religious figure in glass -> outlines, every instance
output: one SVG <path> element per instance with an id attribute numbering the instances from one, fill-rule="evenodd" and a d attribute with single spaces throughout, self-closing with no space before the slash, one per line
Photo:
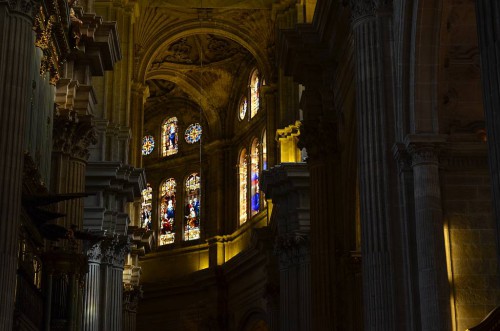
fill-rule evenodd
<path id="1" fill-rule="evenodd" d="M 154 139 L 154 137 L 150 135 L 146 135 L 143 139 L 142 154 L 143 155 L 145 156 L 151 154 L 154 149 L 155 144 Z"/>
<path id="2" fill-rule="evenodd" d="M 254 139 L 251 148 L 251 214 L 252 216 L 258 213 L 260 209 L 260 196 L 259 191 L 260 193 L 259 180 L 259 146 L 258 139 Z"/>
<path id="3" fill-rule="evenodd" d="M 186 241 L 200 239 L 200 177 L 198 173 L 193 173 L 186 179 L 185 186 L 185 193 L 186 197 L 185 204 L 185 210 L 184 215 L 185 219 L 184 230 L 184 240 Z"/>
<path id="4" fill-rule="evenodd" d="M 161 187 L 160 215 L 161 220 L 160 225 L 160 246 L 163 245 L 174 243 L 175 239 L 174 224 L 175 226 L 175 213 L 176 191 L 176 184 L 175 179 L 171 178 L 164 181 Z"/>
<path id="5" fill-rule="evenodd" d="M 268 167 L 267 162 L 267 144 L 266 131 L 265 129 L 262 138 L 262 168 L 263 170 L 267 170 Z M 267 206 L 267 201 L 265 197 L 265 193 L 263 192 L 262 191 L 263 203 L 263 207 L 266 208 Z"/>
<path id="6" fill-rule="evenodd" d="M 141 210 L 142 208 L 141 217 L 141 227 L 148 230 L 152 230 L 152 218 L 152 189 L 148 182 L 147 187 L 147 188 L 142 191 L 142 195 Z"/>
<path id="7" fill-rule="evenodd" d="M 176 117 L 171 117 L 164 122 L 162 126 L 162 156 L 169 156 L 178 153 L 178 121 Z"/>
<path id="8" fill-rule="evenodd" d="M 248 195 L 247 189 L 248 171 L 247 158 L 247 154 L 246 149 L 243 149 L 240 154 L 239 163 L 239 219 L 240 225 L 244 224 L 247 221 L 248 213 L 247 195 Z"/>
<path id="9" fill-rule="evenodd" d="M 260 86 L 259 73 L 257 69 L 255 69 L 252 74 L 250 80 L 250 96 L 251 100 L 250 105 L 250 118 L 253 118 L 257 113 L 259 111 L 260 105 L 259 95 L 260 91 Z"/>

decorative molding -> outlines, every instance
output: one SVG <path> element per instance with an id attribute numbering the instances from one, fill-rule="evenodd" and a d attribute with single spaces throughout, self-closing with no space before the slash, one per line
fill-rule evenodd
<path id="1" fill-rule="evenodd" d="M 42 1 L 34 0 L 0 0 L 0 4 L 5 3 L 9 6 L 10 11 L 13 12 L 27 16 L 31 19 L 35 17 L 37 10 L 41 2 Z"/>

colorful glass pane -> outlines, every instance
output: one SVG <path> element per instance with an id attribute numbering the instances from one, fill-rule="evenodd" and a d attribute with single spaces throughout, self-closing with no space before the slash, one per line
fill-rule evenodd
<path id="1" fill-rule="evenodd" d="M 178 153 L 178 126 L 177 122 L 178 122 L 176 117 L 172 117 L 165 121 L 162 126 L 162 156 L 169 156 Z"/>
<path id="2" fill-rule="evenodd" d="M 262 139 L 262 168 L 263 170 L 267 170 L 268 167 L 267 162 L 267 144 L 266 131 L 264 131 Z M 263 207 L 266 208 L 267 206 L 267 201 L 265 197 L 265 193 L 263 192 L 262 191 L 263 201 Z"/>
<path id="3" fill-rule="evenodd" d="M 258 213 L 260 209 L 260 196 L 259 191 L 260 193 L 259 180 L 259 146 L 258 141 L 256 138 L 252 144 L 251 151 L 251 214 L 252 216 Z"/>
<path id="4" fill-rule="evenodd" d="M 200 124 L 198 123 L 194 123 L 196 124 L 192 124 L 186 129 L 185 134 L 185 138 L 186 142 L 192 144 L 198 142 L 201 138 L 202 132 L 202 128 Z"/>
<path id="5" fill-rule="evenodd" d="M 185 192 L 186 196 L 185 203 L 185 211 L 184 215 L 185 219 L 184 230 L 184 240 L 186 241 L 200 239 L 200 177 L 198 173 L 193 173 L 186 179 L 185 186 Z"/>
<path id="6" fill-rule="evenodd" d="M 147 188 L 142 191 L 142 195 L 141 210 L 142 208 L 141 217 L 141 227 L 148 230 L 152 230 L 152 189 L 148 182 L 147 187 Z"/>
<path id="7" fill-rule="evenodd" d="M 174 230 L 175 220 L 176 192 L 176 183 L 175 179 L 171 178 L 164 181 L 161 187 L 160 215 L 161 217 L 160 226 L 159 245 L 165 245 L 169 244 L 174 243 L 175 239 L 175 234 Z"/>
<path id="8" fill-rule="evenodd" d="M 147 155 L 151 154 L 155 146 L 154 137 L 150 135 L 146 135 L 143 139 L 142 151 L 142 155 Z"/>
<path id="9" fill-rule="evenodd" d="M 242 120 L 244 119 L 247 112 L 248 104 L 246 96 L 245 98 L 244 96 L 240 104 L 239 115 L 240 120 Z"/>
<path id="10" fill-rule="evenodd" d="M 247 154 L 245 149 L 240 153 L 239 168 L 239 215 L 240 225 L 244 224 L 247 221 L 248 213 L 247 194 L 248 196 L 247 187 L 248 169 L 247 158 Z"/>
<path id="11" fill-rule="evenodd" d="M 258 70 L 254 70 L 251 77 L 250 82 L 250 95 L 251 99 L 250 106 L 250 118 L 252 118 L 256 115 L 259 110 L 260 105 L 259 96 L 259 91 L 260 87 L 259 76 Z"/>

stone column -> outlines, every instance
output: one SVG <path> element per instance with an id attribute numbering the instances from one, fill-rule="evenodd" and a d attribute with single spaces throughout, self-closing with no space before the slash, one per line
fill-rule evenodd
<path id="1" fill-rule="evenodd" d="M 335 253 L 337 249 L 342 250 L 340 241 L 336 241 L 336 237 L 343 233 L 339 217 L 340 209 L 335 206 L 339 200 L 339 185 L 335 178 L 340 175 L 337 145 L 337 130 L 336 123 L 323 115 L 322 96 L 308 85 L 302 96 L 301 102 L 304 108 L 305 119 L 300 129 L 300 144 L 306 147 L 308 155 L 307 162 L 310 175 L 310 217 L 311 221 L 310 240 L 312 295 L 312 330 L 328 330 L 336 323 L 338 306 L 338 301 L 335 300 L 337 292 L 336 283 L 341 272 L 335 271 L 339 264 Z"/>
<path id="2" fill-rule="evenodd" d="M 83 318 L 82 331 L 100 331 L 99 326 L 100 310 L 99 310 L 101 295 L 101 277 L 100 266 L 102 254 L 100 244 L 95 244 L 87 250 L 88 261 L 89 265 L 89 271 L 86 278 L 84 293 Z"/>
<path id="3" fill-rule="evenodd" d="M 311 318 L 313 307 L 311 307 L 311 263 L 312 253 L 309 248 L 309 231 L 310 227 L 309 208 L 310 203 L 309 194 L 309 172 L 305 163 L 283 163 L 263 173 L 263 188 L 266 194 L 272 201 L 275 206 L 273 210 L 273 219 L 275 220 L 278 234 L 275 245 L 275 250 L 279 258 L 280 280 L 280 293 L 279 330 L 290 331 L 305 331 L 316 329 Z M 323 320 L 323 325 L 328 325 Z"/>
<path id="4" fill-rule="evenodd" d="M 445 331 L 451 329 L 450 310 L 450 298 L 445 249 L 443 225 L 443 218 L 440 189 L 437 146 L 433 143 L 422 141 L 409 143 L 409 151 L 412 156 L 412 164 L 414 179 L 415 216 L 416 228 L 416 236 L 420 301 L 421 326 L 423 330 Z M 414 139 L 422 139 L 421 135 L 415 135 Z"/>
<path id="5" fill-rule="evenodd" d="M 391 145 L 391 105 L 385 93 L 385 57 L 388 52 L 383 38 L 390 28 L 391 16 L 378 14 L 378 6 L 391 1 L 351 0 L 355 51 L 356 91 L 356 107 L 358 126 L 358 155 L 360 190 L 360 211 L 362 231 L 362 256 L 365 330 L 374 330 L 387 331 L 395 329 L 393 278 L 390 250 L 389 233 L 391 212 L 390 187 L 390 171 L 392 155 L 389 155 Z"/>
<path id="6" fill-rule="evenodd" d="M 136 82 L 132 84 L 131 110 L 132 118 L 131 127 L 133 140 L 130 145 L 130 164 L 136 167 L 142 167 L 142 140 L 143 136 L 144 114 L 144 105 L 149 95 L 149 86 Z"/>
<path id="7" fill-rule="evenodd" d="M 266 131 L 267 149 L 267 157 L 268 169 L 273 166 L 278 162 L 276 143 L 275 139 L 274 139 L 277 127 L 277 121 L 276 117 L 277 113 L 277 89 L 275 83 L 270 85 L 266 85 L 262 87 L 262 92 L 264 99 L 264 103 L 267 115 Z"/>
<path id="8" fill-rule="evenodd" d="M 0 279 L 0 290 L 2 294 L 0 302 L 0 325 L 6 330 L 12 330 L 16 282 L 19 224 L 20 218 L 23 161 L 24 157 L 23 153 L 25 117 L 30 102 L 29 93 L 31 88 L 32 66 L 31 67 L 34 42 L 32 29 L 33 23 L 33 10 L 38 2 L 30 0 L 26 1 L 15 0 L 11 1 L 0 0 L 0 112 L 0 130 L 1 134 L 0 145 L 0 204 L 0 268 L 2 272 Z"/>
<path id="9" fill-rule="evenodd" d="M 498 1 L 484 0 L 476 0 L 476 6 L 480 56 L 481 56 L 481 72 L 486 128 L 487 134 L 489 155 L 488 156 L 492 181 L 493 199 L 492 199 L 497 228 L 497 241 L 500 241 L 500 30 L 498 24 L 500 20 L 500 5 Z M 500 259 L 500 242 L 497 253 Z"/>
<path id="10" fill-rule="evenodd" d="M 108 240 L 103 243 L 103 262 L 101 265 L 101 290 L 102 288 L 100 306 L 101 326 L 100 330 L 118 331 L 122 331 L 123 313 L 123 273 L 124 259 L 129 247 L 129 242 L 118 237 L 111 240 Z"/>
<path id="11" fill-rule="evenodd" d="M 142 295 L 142 289 L 138 286 L 125 289 L 123 295 L 123 331 L 136 331 L 136 319 L 138 303 Z"/>

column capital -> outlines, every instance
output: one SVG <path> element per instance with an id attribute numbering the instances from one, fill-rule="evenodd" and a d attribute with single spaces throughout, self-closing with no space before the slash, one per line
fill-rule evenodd
<path id="1" fill-rule="evenodd" d="M 116 237 L 108 238 L 101 242 L 101 246 L 102 254 L 101 258 L 103 263 L 110 264 L 114 266 L 123 268 L 125 257 L 130 251 L 130 238 L 127 236 L 120 236 Z"/>
<path id="2" fill-rule="evenodd" d="M 413 134 L 405 137 L 405 142 L 406 148 L 408 152 L 411 157 L 411 164 L 413 168 L 418 165 L 429 164 L 438 164 L 438 160 L 440 151 L 443 145 L 446 141 L 447 135 L 423 134 Z"/>
<path id="3" fill-rule="evenodd" d="M 34 19 L 41 1 L 37 0 L 0 0 L 0 4 L 7 4 L 11 12 L 14 12 L 18 14 L 22 14 L 30 19 Z"/>
<path id="4" fill-rule="evenodd" d="M 392 8 L 392 0 L 344 0 L 344 3 L 349 5 L 351 9 L 351 16 L 354 24 L 366 18 L 372 17 L 376 15 L 380 11 L 387 10 Z"/>

